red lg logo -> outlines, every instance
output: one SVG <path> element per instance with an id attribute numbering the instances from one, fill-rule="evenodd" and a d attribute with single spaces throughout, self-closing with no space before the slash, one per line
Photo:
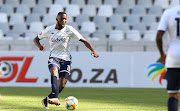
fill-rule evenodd
<path id="1" fill-rule="evenodd" d="M 16 82 L 36 82 L 38 78 L 37 77 L 35 78 L 26 78 L 25 76 L 28 69 L 30 65 L 33 58 L 33 57 L 26 56 L 28 57 L 22 56 L 8 56 L 4 57 L 0 57 L 0 61 L 24 61 L 24 62 L 21 69 L 20 69 Z M 18 71 L 18 64 L 16 63 L 11 63 L 12 70 L 8 77 L 2 77 L 0 78 L 0 82 L 7 82 L 12 80 L 16 75 Z"/>

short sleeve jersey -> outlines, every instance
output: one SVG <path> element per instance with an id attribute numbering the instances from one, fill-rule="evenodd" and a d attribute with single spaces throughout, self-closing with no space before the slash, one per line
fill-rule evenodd
<path id="1" fill-rule="evenodd" d="M 168 68 L 180 68 L 180 5 L 176 5 L 178 6 L 175 6 L 171 8 L 165 10 L 161 18 L 158 28 L 158 30 L 164 31 L 168 31 L 169 36 L 168 37 L 168 48 L 166 60 L 165 66 Z"/>
<path id="2" fill-rule="evenodd" d="M 53 26 L 50 26 L 46 28 L 40 33 L 38 34 L 38 38 L 41 39 L 47 38 L 49 39 L 50 47 L 50 57 L 55 57 L 68 61 L 70 61 L 71 56 L 69 47 L 69 43 L 72 37 L 73 38 L 79 40 L 82 38 L 82 35 L 76 30 L 71 26 L 67 25 L 66 24 L 64 28 L 60 30 L 56 29 L 55 28 L 56 25 L 51 25 Z"/>

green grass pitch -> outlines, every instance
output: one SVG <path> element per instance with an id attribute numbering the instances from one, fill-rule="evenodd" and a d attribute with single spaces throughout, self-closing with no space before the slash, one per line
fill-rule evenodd
<path id="1" fill-rule="evenodd" d="M 49 111 L 67 111 L 64 106 L 64 101 L 66 97 L 70 96 L 74 96 L 78 99 L 79 103 L 79 104 L 78 108 L 74 111 L 167 111 L 167 99 L 168 95 L 166 89 L 161 89 L 141 88 L 65 88 L 61 94 L 59 95 L 61 103 L 61 106 L 49 105 L 50 108 Z M 42 108 L 41 100 L 51 91 L 51 88 L 47 88 L 17 87 L 0 87 L 0 93 L 2 97 L 0 104 L 0 111 L 39 111 L 46 110 Z"/>

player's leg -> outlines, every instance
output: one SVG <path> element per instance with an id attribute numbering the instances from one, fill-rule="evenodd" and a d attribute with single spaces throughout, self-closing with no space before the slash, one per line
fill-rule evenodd
<path id="1" fill-rule="evenodd" d="M 60 105 L 60 102 L 58 98 L 59 90 L 58 80 L 57 80 L 59 68 L 60 68 L 60 63 L 58 62 L 60 62 L 58 58 L 50 58 L 48 62 L 48 64 L 49 70 L 51 74 L 51 83 L 52 87 L 51 85 L 52 89 L 52 92 L 48 95 L 47 100 L 48 98 L 48 103 L 58 105 Z"/>
<path id="2" fill-rule="evenodd" d="M 53 104 L 60 105 L 60 102 L 58 98 L 59 90 L 58 82 L 57 78 L 58 74 L 59 65 L 58 61 L 55 60 L 55 58 L 50 57 L 48 61 L 48 65 L 50 73 L 51 73 L 51 82 L 52 92 L 46 97 L 44 97 L 46 98 L 42 100 L 42 102 L 44 109 L 49 109 L 48 104 L 48 103 Z"/>
<path id="3" fill-rule="evenodd" d="M 46 97 L 42 100 L 41 104 L 42 103 L 44 109 L 49 109 L 48 104 L 47 97 Z"/>
<path id="4" fill-rule="evenodd" d="M 47 103 L 58 105 L 60 105 L 60 102 L 58 98 L 59 90 L 58 82 L 57 78 L 58 72 L 58 68 L 56 67 L 51 67 L 49 70 L 51 74 L 51 85 L 52 91 L 45 99 L 44 98 L 42 102 L 43 104 L 44 109 L 49 109 L 46 107 L 48 107 Z"/>
<path id="5" fill-rule="evenodd" d="M 180 69 L 176 68 L 168 68 L 166 73 L 167 75 L 167 83 L 168 81 L 167 88 L 169 96 L 168 103 L 168 110 L 171 111 L 178 111 L 178 104 L 179 96 L 180 82 L 179 77 L 180 79 L 180 75 L 179 72 L 180 74 Z"/>
<path id="6" fill-rule="evenodd" d="M 59 73 L 59 93 L 61 93 L 61 92 L 64 88 L 68 80 L 70 75 L 71 61 L 63 61 L 65 62 L 61 62 L 61 65 Z"/>
<path id="7" fill-rule="evenodd" d="M 178 100 L 180 100 L 176 97 L 179 97 L 179 93 L 169 93 L 168 106 L 168 110 L 171 111 L 178 111 Z"/>
<path id="8" fill-rule="evenodd" d="M 59 80 L 59 93 L 61 93 L 61 92 L 64 88 L 68 80 L 69 79 L 63 78 L 65 77 L 60 77 Z"/>
<path id="9" fill-rule="evenodd" d="M 49 95 L 48 97 L 51 98 L 58 98 L 59 90 L 57 76 L 58 78 L 58 68 L 56 67 L 51 67 L 49 70 L 51 74 L 51 85 L 52 91 Z"/>

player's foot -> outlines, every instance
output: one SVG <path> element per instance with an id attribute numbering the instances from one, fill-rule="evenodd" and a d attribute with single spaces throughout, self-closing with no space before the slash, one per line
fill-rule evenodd
<path id="1" fill-rule="evenodd" d="M 60 100 L 57 98 L 48 98 L 48 103 L 51 104 L 55 104 L 57 106 L 61 105 L 60 104 Z"/>
<path id="2" fill-rule="evenodd" d="M 42 100 L 42 104 L 44 109 L 49 109 L 47 100 L 47 96 L 46 98 Z"/>

